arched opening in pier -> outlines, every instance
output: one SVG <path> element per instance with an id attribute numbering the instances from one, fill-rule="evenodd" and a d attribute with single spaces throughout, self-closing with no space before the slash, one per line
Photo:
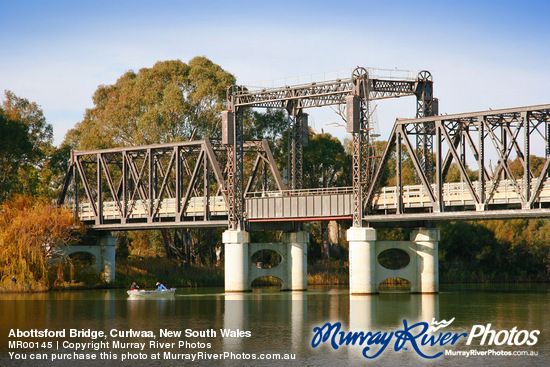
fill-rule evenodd
<path id="1" fill-rule="evenodd" d="M 389 278 L 380 283 L 378 289 L 380 293 L 404 292 L 411 292 L 411 283 L 407 280 L 402 278 L 396 277 L 392 277 L 394 278 Z"/>
<path id="2" fill-rule="evenodd" d="M 282 258 L 281 254 L 276 251 L 268 249 L 264 249 L 256 252 L 250 257 L 253 265 L 260 269 L 267 269 L 274 268 L 282 262 Z"/>
<path id="3" fill-rule="evenodd" d="M 378 261 L 380 265 L 387 269 L 393 270 L 397 270 L 405 268 L 410 262 L 411 258 L 409 254 L 403 250 L 394 248 L 388 249 L 381 252 L 378 257 Z"/>
<path id="4" fill-rule="evenodd" d="M 76 252 L 69 255 L 69 259 L 70 259 L 74 266 L 78 266 L 83 269 L 92 267 L 95 264 L 96 260 L 95 256 L 91 253 L 82 251 L 83 252 Z"/>
<path id="5" fill-rule="evenodd" d="M 69 278 L 71 282 L 88 282 L 93 280 L 90 278 L 95 278 L 100 276 L 100 274 L 97 274 L 94 268 L 94 266 L 98 260 L 92 253 L 88 252 L 80 251 L 82 252 L 76 252 L 69 255 Z"/>

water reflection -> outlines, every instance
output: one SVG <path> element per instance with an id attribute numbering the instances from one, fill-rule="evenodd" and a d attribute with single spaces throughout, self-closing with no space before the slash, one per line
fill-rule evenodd
<path id="1" fill-rule="evenodd" d="M 431 323 L 432 319 L 439 320 L 439 295 L 433 294 L 387 293 L 383 293 L 378 295 L 350 295 L 349 302 L 349 326 L 343 330 L 348 331 L 359 332 L 361 331 L 366 332 L 370 331 L 374 333 L 378 331 L 385 332 L 389 332 L 395 330 L 403 329 L 403 320 L 406 319 L 409 325 L 422 321 Z M 348 357 L 350 361 L 357 362 L 365 359 L 362 355 L 362 348 L 348 348 Z M 372 345 L 372 349 L 368 355 L 372 355 L 381 348 Z"/>
<path id="2" fill-rule="evenodd" d="M 223 338 L 223 348 L 228 351 L 243 352 L 247 351 L 252 343 L 263 343 L 281 347 L 277 344 L 286 338 L 291 349 L 286 352 L 296 352 L 301 349 L 305 339 L 309 338 L 309 332 L 304 325 L 308 319 L 308 292 L 279 292 L 276 288 L 258 293 L 226 293 L 224 299 L 224 320 L 223 327 L 227 330 L 245 332 L 249 331 L 253 334 L 251 338 Z"/>
<path id="3" fill-rule="evenodd" d="M 233 330 L 246 330 L 246 327 L 244 323 L 247 315 L 249 302 L 245 298 L 246 294 L 236 293 L 229 293 L 225 295 L 225 300 L 224 304 L 225 308 L 224 319 L 224 329 Z M 224 350 L 233 350 L 237 351 L 242 349 L 242 338 L 224 338 L 223 340 Z"/>
<path id="4" fill-rule="evenodd" d="M 375 330 L 403 325 L 403 319 L 407 319 L 408 323 L 415 323 L 421 321 L 425 321 L 431 324 L 432 319 L 439 320 L 439 294 L 422 294 L 396 293 L 384 293 L 377 295 L 350 295 L 350 329 L 357 330 Z"/>
<path id="5" fill-rule="evenodd" d="M 292 352 L 297 353 L 299 350 L 299 346 L 306 340 L 309 335 L 306 335 L 307 331 L 305 330 L 304 325 L 307 321 L 307 306 L 308 296 L 307 292 L 292 292 L 291 295 L 291 319 L 292 331 L 291 336 L 292 348 Z"/>
<path id="6" fill-rule="evenodd" d="M 540 342 L 534 347 L 547 360 L 550 355 L 550 341 L 547 335 L 550 329 L 550 286 L 546 285 L 491 287 L 473 285 L 450 287 L 438 294 L 385 293 L 378 295 L 349 295 L 348 288 L 328 287 L 313 287 L 306 292 L 283 292 L 266 288 L 254 293 L 223 293 L 222 289 L 203 288 L 178 290 L 175 299 L 129 299 L 125 290 L 108 290 L 31 294 L 0 295 L 0 365 L 11 365 L 8 354 L 8 334 L 10 329 L 37 330 L 85 329 L 102 330 L 107 333 L 111 330 L 151 330 L 158 334 L 160 329 L 180 331 L 213 329 L 217 331 L 217 337 L 166 339 L 161 341 L 179 341 L 210 343 L 210 348 L 190 348 L 185 346 L 175 352 L 198 352 L 295 353 L 297 357 L 296 365 L 365 364 L 360 347 L 345 346 L 335 351 L 326 344 L 314 349 L 310 348 L 314 328 L 328 322 L 342 322 L 342 331 L 390 331 L 402 329 L 405 318 L 409 323 L 456 318 L 450 328 L 454 332 L 469 332 L 473 325 L 491 323 L 493 329 L 541 330 Z M 377 365 L 406 364 L 419 364 L 414 352 L 404 351 L 398 352 L 390 351 L 376 361 Z M 514 360 L 494 359 L 489 361 L 494 365 L 515 365 L 535 360 Z M 251 333 L 250 337 L 221 337 L 221 329 Z M 445 365 L 458 366 L 470 360 L 445 357 Z M 164 361 L 163 365 L 180 365 L 181 361 Z M 146 354 L 159 351 L 147 344 Z M 464 342 L 455 349 L 468 349 Z M 149 342 L 141 337 L 130 341 Z M 85 337 L 73 340 L 89 341 Z"/>

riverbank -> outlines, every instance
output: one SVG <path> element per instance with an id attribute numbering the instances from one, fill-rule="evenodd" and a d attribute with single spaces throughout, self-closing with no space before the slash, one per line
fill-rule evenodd
<path id="1" fill-rule="evenodd" d="M 202 266 L 190 265 L 185 265 L 180 261 L 171 259 L 144 257 L 133 257 L 117 261 L 116 270 L 116 279 L 113 285 L 117 287 L 127 287 L 134 281 L 142 287 L 151 288 L 159 281 L 170 287 L 224 287 L 224 270 L 223 266 L 206 265 Z M 308 265 L 308 285 L 339 285 L 348 284 L 349 273 L 347 263 L 342 261 L 320 261 Z M 253 286 L 275 285 L 280 284 L 278 279 L 270 278 L 261 278 L 253 282 Z"/>
<path id="2" fill-rule="evenodd" d="M 154 288 L 157 281 L 169 286 L 178 288 L 187 287 L 224 287 L 224 269 L 222 265 L 187 265 L 178 260 L 155 257 L 141 257 L 133 256 L 126 259 L 117 259 L 116 266 L 115 281 L 111 283 L 106 283 L 97 275 L 89 271 L 76 269 L 65 271 L 65 281 L 51 281 L 52 287 L 47 287 L 42 284 L 12 284 L 5 282 L 0 288 L 0 292 L 15 292 L 15 293 L 110 288 L 128 288 L 132 282 L 136 282 L 141 288 Z M 341 261 L 319 261 L 308 265 L 308 285 L 343 285 L 348 284 L 349 275 L 347 262 Z M 253 286 L 275 286 L 280 285 L 280 280 L 270 277 L 254 280 Z"/>
<path id="3" fill-rule="evenodd" d="M 224 272 L 223 265 L 187 265 L 178 260 L 146 256 L 132 256 L 125 259 L 118 259 L 116 263 L 116 280 L 112 283 L 105 283 L 100 276 L 86 269 L 82 270 L 77 266 L 71 271 L 65 271 L 64 281 L 51 282 L 52 286 L 48 287 L 41 283 L 25 283 L 20 281 L 13 283 L 5 279 L 0 286 L 0 293 L 12 292 L 17 293 L 110 288 L 128 288 L 132 282 L 136 282 L 141 288 L 154 288 L 157 281 L 162 283 L 169 287 L 183 288 L 190 287 L 224 287 Z M 347 262 L 342 260 L 323 260 L 308 264 L 308 286 L 347 285 L 349 281 L 349 267 Z M 511 284 L 524 283 L 534 283 L 523 279 L 506 278 L 504 282 L 502 276 L 496 277 L 480 272 L 440 272 L 440 284 L 478 284 L 507 283 Z M 252 286 L 279 286 L 281 281 L 272 277 L 264 277 L 255 280 Z M 407 282 L 396 278 L 383 282 L 382 287 L 395 287 L 403 288 Z"/>

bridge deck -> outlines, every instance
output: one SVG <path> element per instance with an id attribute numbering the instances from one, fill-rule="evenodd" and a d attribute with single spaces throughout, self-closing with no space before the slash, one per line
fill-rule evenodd
<path id="1" fill-rule="evenodd" d="M 521 183 L 513 184 L 512 180 L 502 180 L 496 188 L 486 187 L 486 195 L 492 195 L 487 207 L 480 211 L 476 211 L 475 201 L 464 183 L 444 183 L 443 190 L 444 212 L 434 212 L 432 202 L 422 185 L 403 186 L 403 213 L 397 214 L 397 187 L 383 187 L 377 194 L 365 220 L 374 222 L 387 221 L 444 220 L 475 218 L 498 218 L 550 216 L 550 195 L 550 185 L 544 185 L 537 201 L 537 209 L 521 210 Z M 176 199 L 164 199 L 160 203 L 156 222 L 147 222 L 148 211 L 151 206 L 148 201 L 138 200 L 128 202 L 128 217 L 123 220 L 117 203 L 107 201 L 103 203 L 103 216 L 98 223 L 89 202 L 83 202 L 78 204 L 78 218 L 87 224 L 98 229 L 134 229 L 180 227 L 225 227 L 227 223 L 227 207 L 223 196 L 209 197 L 208 208 L 212 220 L 205 221 L 205 197 L 191 197 L 181 221 L 176 221 Z M 348 187 L 337 188 L 250 193 L 246 199 L 247 218 L 250 222 L 303 221 L 350 219 L 352 214 L 352 189 Z M 477 191 L 477 181 L 473 186 Z"/>

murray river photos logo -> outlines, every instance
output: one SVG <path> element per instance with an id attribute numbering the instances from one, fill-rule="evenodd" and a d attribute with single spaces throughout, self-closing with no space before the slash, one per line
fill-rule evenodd
<path id="1" fill-rule="evenodd" d="M 469 333 L 456 333 L 443 331 L 454 321 L 454 318 L 448 321 L 444 320 L 438 321 L 432 318 L 432 323 L 422 322 L 411 324 L 404 318 L 403 323 L 403 329 L 392 331 L 361 331 L 357 332 L 347 331 L 342 331 L 342 326 L 340 322 L 331 323 L 327 322 L 322 326 L 313 328 L 314 333 L 311 343 L 312 347 L 316 348 L 322 343 L 326 343 L 336 350 L 343 346 L 358 345 L 362 347 L 362 355 L 366 358 L 373 359 L 379 356 L 389 347 L 393 346 L 394 351 L 413 349 L 419 356 L 429 359 L 437 358 L 443 355 L 443 351 L 433 351 L 433 347 L 451 346 L 464 339 L 468 346 L 472 345 L 503 346 L 501 345 L 520 346 L 524 345 L 533 346 L 538 342 L 539 330 L 528 331 L 524 330 L 518 330 L 516 326 L 510 330 L 493 330 L 491 324 L 483 325 L 474 325 Z"/>

